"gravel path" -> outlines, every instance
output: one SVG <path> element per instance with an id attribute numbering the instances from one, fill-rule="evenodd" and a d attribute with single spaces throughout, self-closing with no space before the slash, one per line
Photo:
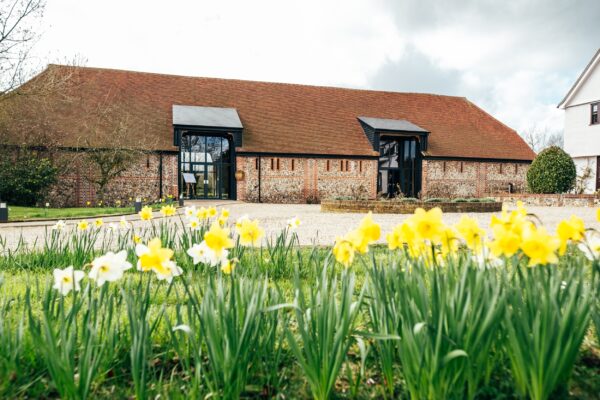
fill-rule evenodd
<path id="1" fill-rule="evenodd" d="M 285 225 L 288 219 L 295 216 L 299 217 L 303 223 L 297 231 L 301 244 L 310 244 L 314 243 L 322 245 L 332 244 L 337 236 L 342 235 L 357 226 L 364 214 L 344 213 L 321 213 L 319 205 L 264 204 L 218 201 L 193 202 L 197 206 L 225 206 L 230 210 L 232 222 L 245 214 L 250 218 L 259 220 L 261 225 L 265 230 L 268 236 L 280 231 Z M 595 208 L 577 207 L 528 207 L 529 211 L 539 217 L 548 230 L 553 231 L 559 221 L 574 214 L 584 219 L 587 227 L 600 229 L 600 224 L 595 221 Z M 14 248 L 21 237 L 29 244 L 42 241 L 45 232 L 54 222 L 29 222 L 27 223 L 13 223 L 0 225 L 0 237 L 6 244 L 6 248 Z M 406 219 L 409 215 L 393 214 L 374 214 L 373 218 L 375 222 L 381 224 L 383 232 L 388 232 L 396 225 Z M 469 215 L 478 219 L 482 227 L 488 228 L 491 213 L 470 213 Z M 461 214 L 447 213 L 444 218 L 446 223 L 451 224 L 457 222 Z M 132 222 L 134 227 L 139 227 L 147 223 L 141 220 L 135 215 L 130 215 L 125 218 Z M 121 217 L 109 217 L 104 219 L 105 223 L 118 222 Z M 181 216 L 169 218 L 172 222 L 178 222 Z M 75 224 L 77 221 L 67 221 L 67 224 Z M 160 214 L 156 213 L 157 219 Z"/>

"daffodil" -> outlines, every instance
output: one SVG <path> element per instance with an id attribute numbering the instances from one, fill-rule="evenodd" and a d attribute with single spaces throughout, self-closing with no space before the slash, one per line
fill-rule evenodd
<path id="1" fill-rule="evenodd" d="M 152 219 L 153 217 L 153 215 L 152 208 L 148 206 L 144 206 L 140 212 L 139 211 L 139 216 L 141 220 L 148 221 Z"/>
<path id="2" fill-rule="evenodd" d="M 600 221 L 600 209 L 599 207 L 596 211 L 596 219 L 599 223 Z"/>
<path id="3" fill-rule="evenodd" d="M 160 212 L 164 217 L 168 217 L 172 216 L 176 214 L 176 210 L 175 206 L 171 205 L 165 205 L 167 206 L 162 206 Z"/>
<path id="4" fill-rule="evenodd" d="M 119 220 L 119 225 L 121 229 L 125 229 L 127 228 L 129 224 L 125 218 L 126 217 L 121 217 L 120 222 Z"/>
<path id="5" fill-rule="evenodd" d="M 89 222 L 85 220 L 80 220 L 77 225 L 78 229 L 82 231 L 86 231 L 89 227 Z"/>
<path id="6" fill-rule="evenodd" d="M 359 229 L 356 229 L 351 231 L 345 235 L 344 240 L 348 242 L 353 246 L 354 250 L 362 254 L 367 253 L 369 248 L 369 243 L 368 236 L 364 232 Z"/>
<path id="7" fill-rule="evenodd" d="M 428 240 L 435 243 L 439 242 L 442 234 L 445 230 L 445 226 L 442 220 L 442 211 L 438 206 L 427 211 L 418 207 L 413 216 L 411 216 L 410 221 L 418 237 L 424 240 Z"/>
<path id="8" fill-rule="evenodd" d="M 217 223 L 221 226 L 225 226 L 228 218 L 222 215 L 220 215 L 217 219 Z"/>
<path id="9" fill-rule="evenodd" d="M 501 225 L 496 225 L 493 229 L 494 238 L 488 245 L 492 253 L 495 257 L 499 257 L 502 255 L 510 257 L 518 251 L 521 245 L 521 236 L 507 226 Z"/>
<path id="10" fill-rule="evenodd" d="M 446 227 L 444 231 L 441 236 L 440 243 L 441 256 L 445 257 L 457 251 L 459 247 L 459 238 L 461 235 L 457 230 L 451 227 Z M 476 244 L 472 248 L 476 253 L 479 253 L 480 247 L 479 249 L 480 244 L 471 237 Z M 468 233 L 473 235 L 473 232 L 469 229 Z M 465 241 L 467 240 L 462 236 Z M 471 248 L 468 243 L 466 244 Z M 421 251 L 422 254 L 424 251 Z"/>
<path id="11" fill-rule="evenodd" d="M 222 208 L 221 211 L 221 216 L 227 219 L 230 215 L 230 211 L 228 209 L 224 208 Z"/>
<path id="12" fill-rule="evenodd" d="M 236 266 L 236 264 L 234 260 L 224 259 L 221 265 L 221 269 L 222 273 L 228 275 L 232 274 L 232 273 Z"/>
<path id="13" fill-rule="evenodd" d="M 123 250 L 117 253 L 109 252 L 104 255 L 93 260 L 91 264 L 91 269 L 89 273 L 89 278 L 95 281 L 100 287 L 106 282 L 113 282 L 121 279 L 125 271 L 131 268 L 133 266 L 127 260 L 127 252 Z"/>
<path id="14" fill-rule="evenodd" d="M 133 242 L 136 244 L 142 243 L 140 242 L 142 241 L 141 237 L 136 234 L 134 234 L 133 237 Z"/>
<path id="15" fill-rule="evenodd" d="M 560 240 L 556 237 L 549 234 L 547 232 L 544 228 L 530 228 L 523 234 L 523 241 L 521 244 L 521 249 L 529 258 L 528 266 L 552 264 L 557 263 L 558 259 L 556 252 L 557 252 L 560 246 Z"/>
<path id="16" fill-rule="evenodd" d="M 206 208 L 202 207 L 196 211 L 196 218 L 203 220 L 208 218 L 208 211 Z"/>
<path id="17" fill-rule="evenodd" d="M 211 218 L 216 216 L 218 212 L 216 208 L 217 207 L 209 207 L 207 210 L 207 216 Z"/>
<path id="18" fill-rule="evenodd" d="M 190 206 L 192 207 L 186 207 L 184 213 L 186 217 L 191 218 L 196 218 L 197 208 L 194 206 Z"/>
<path id="19" fill-rule="evenodd" d="M 197 230 L 199 229 L 201 225 L 199 220 L 197 218 L 193 218 L 189 220 L 189 228 L 192 230 Z"/>
<path id="20" fill-rule="evenodd" d="M 224 251 L 234 246 L 234 242 L 229 236 L 230 232 L 228 228 L 223 228 L 217 223 L 213 223 L 210 229 L 205 233 L 204 238 L 208 247 L 215 252 L 217 257 L 221 257 Z"/>
<path id="21" fill-rule="evenodd" d="M 240 238 L 240 243 L 245 246 L 258 246 L 262 237 L 264 236 L 264 231 L 259 225 L 258 220 L 252 220 L 246 219 L 241 222 L 241 226 L 235 228 Z"/>
<path id="22" fill-rule="evenodd" d="M 167 248 L 163 248 L 160 238 L 155 238 L 149 241 L 147 246 L 139 243 L 136 247 L 136 253 L 138 257 L 138 261 L 137 266 L 138 270 L 145 272 L 150 270 L 154 271 L 159 280 L 166 280 L 171 283 L 173 277 L 181 275 L 183 271 L 176 264 L 172 259 L 174 254 L 173 250 Z"/>
<path id="23" fill-rule="evenodd" d="M 412 227 L 409 223 L 405 222 L 393 228 L 392 232 L 386 235 L 386 239 L 390 250 L 401 249 L 406 245 L 410 248 L 415 244 L 416 238 L 416 234 Z"/>
<path id="24" fill-rule="evenodd" d="M 56 230 L 59 231 L 63 230 L 66 226 L 66 224 L 63 220 L 59 220 L 52 226 L 52 230 Z"/>
<path id="25" fill-rule="evenodd" d="M 570 219 L 561 221 L 558 225 L 557 230 L 557 234 L 561 242 L 559 254 L 563 255 L 565 252 L 569 241 L 576 243 L 580 242 L 584 238 L 585 232 L 585 228 L 583 220 L 574 215 L 571 215 Z"/>
<path id="26" fill-rule="evenodd" d="M 208 265 L 216 265 L 222 262 L 222 260 L 227 258 L 228 254 L 228 250 L 223 250 L 220 258 L 216 256 L 215 252 L 209 248 L 205 241 L 204 241 L 199 244 L 195 244 L 187 250 L 187 254 L 193 259 L 194 264 L 202 263 Z"/>
<path id="27" fill-rule="evenodd" d="M 246 215 L 241 216 L 237 221 L 236 219 L 235 225 L 236 229 L 240 229 L 244 221 L 249 219 L 250 218 Z"/>
<path id="28" fill-rule="evenodd" d="M 94 221 L 94 224 L 97 229 L 98 228 L 102 227 L 104 224 L 103 220 L 100 218 L 99 218 Z"/>
<path id="29" fill-rule="evenodd" d="M 368 242 L 371 243 L 376 241 L 380 239 L 381 233 L 381 229 L 379 225 L 373 221 L 372 216 L 372 212 L 369 212 L 362 220 L 360 224 L 358 229 Z"/>
<path id="30" fill-rule="evenodd" d="M 86 274 L 82 270 L 74 270 L 73 266 L 68 267 L 63 269 L 54 269 L 53 274 L 54 280 L 54 284 L 53 288 L 59 291 L 62 295 L 66 295 L 72 290 L 76 291 L 80 291 L 80 282 Z"/>
<path id="31" fill-rule="evenodd" d="M 346 267 L 349 267 L 352 263 L 354 259 L 355 251 L 353 244 L 343 237 L 339 237 L 336 241 L 332 251 L 334 256 L 337 261 Z"/>
<path id="32" fill-rule="evenodd" d="M 293 231 L 294 230 L 296 230 L 301 224 L 301 222 L 299 218 L 298 217 L 294 217 L 290 219 L 289 219 L 286 224 L 287 228 Z"/>
<path id="33" fill-rule="evenodd" d="M 600 255 L 600 237 L 596 236 L 587 238 L 583 241 L 578 244 L 578 248 L 582 251 L 585 257 L 592 261 L 596 260 Z"/>
<path id="34" fill-rule="evenodd" d="M 483 244 L 486 235 L 485 230 L 479 227 L 477 220 L 464 214 L 456 225 L 456 229 L 466 244 L 472 251 L 476 252 L 480 252 L 483 248 Z"/>

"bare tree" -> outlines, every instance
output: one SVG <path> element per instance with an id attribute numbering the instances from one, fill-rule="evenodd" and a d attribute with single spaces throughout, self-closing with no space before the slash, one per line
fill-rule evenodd
<path id="1" fill-rule="evenodd" d="M 522 137 L 534 152 L 538 153 L 546 148 L 553 146 L 563 147 L 563 134 L 559 131 L 551 131 L 546 127 L 533 126 L 526 129 L 522 132 Z"/>
<path id="2" fill-rule="evenodd" d="M 106 200 L 108 187 L 110 183 L 136 164 L 155 147 L 155 140 L 145 137 L 143 141 L 137 140 L 139 133 L 145 131 L 145 121 L 128 112 L 128 107 L 109 95 L 103 101 L 96 105 L 90 113 L 84 117 L 82 135 L 79 140 L 80 146 L 86 154 L 86 158 L 93 169 L 85 178 L 96 186 L 97 197 L 101 200 Z"/>
<path id="3" fill-rule="evenodd" d="M 33 28 L 43 15 L 46 0 L 0 0 L 0 98 L 12 92 L 29 78 L 34 72 L 31 63 L 30 51 L 38 36 Z"/>

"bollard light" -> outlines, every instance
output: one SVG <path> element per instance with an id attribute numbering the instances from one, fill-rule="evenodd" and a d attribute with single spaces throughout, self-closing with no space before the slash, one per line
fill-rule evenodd
<path id="1" fill-rule="evenodd" d="M 134 210 L 137 214 L 138 213 L 142 210 L 142 203 L 141 198 L 137 197 L 136 197 L 134 205 Z"/>
<path id="2" fill-rule="evenodd" d="M 182 193 L 179 197 L 179 206 L 182 207 L 184 206 L 184 200 L 183 195 Z"/>
<path id="3" fill-rule="evenodd" d="M 1 202 L 0 205 L 0 223 L 3 223 L 8 222 L 8 208 L 7 203 L 3 202 Z"/>

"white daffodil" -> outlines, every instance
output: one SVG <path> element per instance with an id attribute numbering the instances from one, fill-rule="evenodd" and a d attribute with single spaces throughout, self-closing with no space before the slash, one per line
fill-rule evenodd
<path id="1" fill-rule="evenodd" d="M 74 270 L 72 265 L 64 269 L 54 269 L 53 273 L 54 279 L 54 284 L 53 288 L 58 290 L 62 295 L 67 295 L 71 290 L 80 291 L 80 282 L 86 274 L 80 270 Z"/>
<path id="2" fill-rule="evenodd" d="M 293 217 L 287 221 L 287 225 L 288 229 L 293 230 L 297 229 L 301 224 L 301 222 L 299 218 L 297 217 Z"/>
<path id="3" fill-rule="evenodd" d="M 196 206 L 185 207 L 185 216 L 189 218 L 196 218 L 197 209 Z"/>
<path id="4" fill-rule="evenodd" d="M 133 266 L 126 260 L 127 256 L 127 252 L 123 250 L 117 253 L 109 252 L 106 254 L 93 260 L 91 270 L 89 274 L 90 279 L 95 280 L 98 285 L 101 286 L 106 282 L 113 282 L 122 278 L 124 271 L 129 269 Z"/>
<path id="5" fill-rule="evenodd" d="M 158 280 L 165 280 L 170 283 L 174 277 L 181 275 L 184 271 L 173 261 L 166 261 L 161 264 L 161 268 L 153 268 L 153 272 L 154 271 Z"/>
<path id="6" fill-rule="evenodd" d="M 124 216 L 120 218 L 119 225 L 121 229 L 127 229 L 129 225 L 128 221 L 126 220 Z"/>
<path id="7" fill-rule="evenodd" d="M 244 215 L 242 216 L 236 220 L 235 224 L 236 228 L 240 229 L 242 225 L 245 220 L 249 220 L 249 219 L 248 215 Z"/>
<path id="8" fill-rule="evenodd" d="M 63 230 L 66 226 L 66 224 L 64 220 L 59 220 L 52 226 L 52 230 L 56 230 L 59 231 Z"/>
<path id="9" fill-rule="evenodd" d="M 592 237 L 590 236 L 586 237 L 586 239 L 578 244 L 578 247 L 589 260 L 592 261 L 596 259 L 600 256 L 600 239 L 597 235 Z"/>
<path id="10" fill-rule="evenodd" d="M 222 260 L 227 259 L 229 253 L 227 250 L 223 250 L 220 259 L 216 254 L 206 243 L 205 240 L 199 244 L 195 244 L 187 250 L 187 254 L 193 259 L 194 264 L 202 263 L 208 265 L 216 265 L 221 264 Z"/>
<path id="11" fill-rule="evenodd" d="M 197 230 L 199 229 L 201 225 L 199 220 L 195 217 L 193 217 L 189 219 L 189 228 L 192 230 Z"/>

